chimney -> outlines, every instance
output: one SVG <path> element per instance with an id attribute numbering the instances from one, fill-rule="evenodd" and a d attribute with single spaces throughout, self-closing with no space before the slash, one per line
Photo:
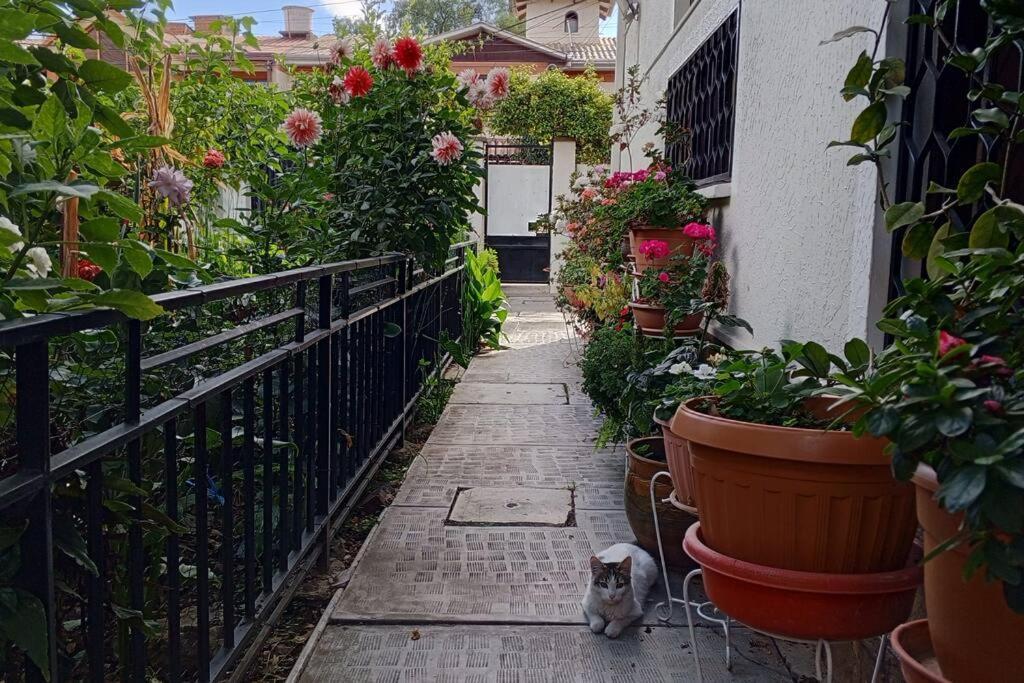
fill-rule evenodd
<path id="1" fill-rule="evenodd" d="M 194 29 L 195 32 L 207 33 L 211 33 L 211 24 L 216 21 L 220 21 L 226 18 L 224 15 L 194 15 L 190 17 L 193 21 Z"/>
<path id="2" fill-rule="evenodd" d="M 285 28 L 280 34 L 285 37 L 296 38 L 309 38 L 313 37 L 312 28 L 312 17 L 314 10 L 309 7 L 294 5 L 287 5 L 282 7 L 285 23 Z"/>

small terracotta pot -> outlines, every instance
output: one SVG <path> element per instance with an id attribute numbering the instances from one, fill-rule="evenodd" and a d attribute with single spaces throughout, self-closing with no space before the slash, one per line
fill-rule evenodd
<path id="1" fill-rule="evenodd" d="M 681 228 L 659 228 L 646 226 L 629 229 L 630 250 L 635 259 L 637 272 L 642 272 L 648 268 L 663 268 L 669 264 L 672 257 L 679 255 L 692 256 L 697 242 L 692 238 L 685 235 Z M 657 240 L 666 242 L 669 246 L 669 255 L 659 259 L 651 259 L 640 253 L 639 248 L 644 241 Z"/>
<path id="2" fill-rule="evenodd" d="M 701 522 L 689 528 L 684 538 L 684 549 L 701 567 L 703 585 L 708 598 L 722 611 L 746 625 L 765 632 L 798 639 L 859 640 L 887 633 L 909 616 L 923 572 L 915 561 L 897 571 L 848 574 L 791 571 L 742 561 L 712 550 L 703 540 Z"/>
<path id="3" fill-rule="evenodd" d="M 902 624 L 893 631 L 890 638 L 890 644 L 899 661 L 904 680 L 908 683 L 950 683 L 942 674 L 934 655 L 927 620 L 921 619 Z"/>
<path id="4" fill-rule="evenodd" d="M 630 302 L 630 307 L 637 325 L 646 336 L 660 336 L 664 334 L 666 311 L 664 307 L 652 305 L 640 302 Z M 674 329 L 674 336 L 692 335 L 698 333 L 703 319 L 703 314 L 693 314 L 685 317 L 677 323 Z"/>
<path id="5" fill-rule="evenodd" d="M 665 449 L 662 437 L 647 437 L 629 441 L 626 446 L 629 460 L 625 483 L 624 504 L 627 519 L 639 545 L 658 558 L 658 547 L 650 501 L 650 483 L 655 474 L 666 469 L 666 463 L 639 455 L 634 450 L 639 444 L 647 444 L 664 459 Z M 689 526 L 695 521 L 694 517 L 670 504 L 662 502 L 672 492 L 672 486 L 666 479 L 659 479 L 655 487 L 659 524 L 666 563 L 674 567 L 692 567 L 692 563 L 681 547 L 679 540 Z"/>
<path id="6" fill-rule="evenodd" d="M 655 418 L 655 422 L 661 425 L 665 447 L 667 461 L 677 500 L 682 504 L 691 507 L 695 507 L 695 489 L 694 485 L 695 475 L 692 468 L 688 443 L 685 439 L 680 438 L 672 432 L 667 421 Z"/>
<path id="7" fill-rule="evenodd" d="M 917 525 L 911 486 L 892 479 L 888 455 L 883 452 L 884 440 L 854 437 L 850 432 L 791 428 L 748 423 L 705 414 L 696 407 L 707 398 L 694 398 L 680 405 L 670 424 L 672 433 L 688 441 L 695 478 L 696 498 L 707 545 L 734 559 L 782 569 L 843 574 L 897 571 L 904 567 L 912 545 Z"/>
<path id="8" fill-rule="evenodd" d="M 1024 679 L 1020 659 L 1024 643 L 1024 615 L 1013 612 L 1005 603 L 1001 582 L 987 582 L 984 569 L 979 569 L 968 583 L 963 581 L 963 567 L 969 553 L 969 548 L 960 546 L 937 556 L 925 563 L 925 603 L 931 642 L 943 676 L 954 683 L 1003 683 L 1018 682 Z M 917 511 L 924 534 L 924 549 L 926 554 L 956 533 L 962 521 L 962 515 L 952 515 L 940 507 L 933 497 L 939 486 L 934 469 L 922 464 L 913 478 L 917 493 Z"/>

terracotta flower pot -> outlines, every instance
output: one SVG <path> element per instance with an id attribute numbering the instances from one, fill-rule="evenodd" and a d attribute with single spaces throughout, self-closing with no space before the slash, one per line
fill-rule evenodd
<path id="1" fill-rule="evenodd" d="M 925 562 L 925 603 L 931 642 L 943 676 L 954 683 L 1004 683 L 1024 681 L 1024 671 L 1020 662 L 1021 653 L 1024 648 L 1024 615 L 1013 612 L 1005 603 L 1001 583 L 986 581 L 984 569 L 979 569 L 968 583 L 963 580 L 963 565 L 970 551 L 968 547 L 956 547 Z M 953 515 L 942 509 L 933 498 L 939 486 L 934 470 L 926 465 L 921 465 L 912 479 L 917 488 L 917 511 L 924 534 L 924 549 L 926 554 L 956 533 L 963 515 Z"/>
<path id="2" fill-rule="evenodd" d="M 703 569 L 702 581 L 707 596 L 723 612 L 752 628 L 783 636 L 802 639 L 858 640 L 887 633 L 909 616 L 918 587 L 922 580 L 922 571 L 916 561 L 895 571 L 847 574 L 792 571 L 742 561 L 712 550 L 703 540 L 702 522 L 689 527 L 684 539 L 684 549 Z"/>
<path id="3" fill-rule="evenodd" d="M 661 425 L 665 447 L 667 462 L 673 485 L 678 502 L 689 507 L 695 507 L 695 492 L 694 481 L 695 477 L 691 463 L 688 442 L 674 434 L 671 430 L 668 422 L 655 418 L 655 422 Z"/>
<path id="4" fill-rule="evenodd" d="M 664 307 L 652 305 L 640 302 L 630 302 L 630 307 L 637 325 L 646 336 L 660 336 L 664 334 L 666 311 Z M 674 329 L 674 335 L 679 336 L 696 334 L 700 330 L 700 326 L 703 320 L 703 314 L 688 315 L 678 322 Z"/>
<path id="5" fill-rule="evenodd" d="M 934 655 L 927 620 L 921 619 L 902 624 L 892 632 L 890 640 L 891 647 L 899 660 L 902 674 L 906 683 L 950 683 L 943 676 Z"/>
<path id="6" fill-rule="evenodd" d="M 893 479 L 882 439 L 856 438 L 849 432 L 780 427 L 742 422 L 699 412 L 696 405 L 707 399 L 696 398 L 681 404 L 670 424 L 673 433 L 689 442 L 692 466 L 696 475 L 696 499 L 707 545 L 734 559 L 782 569 L 843 574 L 895 571 L 902 569 L 910 552 L 916 529 L 912 486 Z"/>
<path id="7" fill-rule="evenodd" d="M 678 255 L 692 256 L 697 242 L 692 238 L 685 235 L 681 228 L 636 227 L 629 230 L 630 249 L 635 261 L 637 272 L 642 272 L 648 268 L 663 268 L 669 264 L 672 257 Z M 657 240 L 666 242 L 669 247 L 669 253 L 665 258 L 652 259 L 640 253 L 639 247 L 647 240 Z"/>
<path id="8" fill-rule="evenodd" d="M 637 454 L 634 449 L 641 444 L 650 445 L 654 452 L 664 458 L 664 445 L 661 437 L 647 437 L 630 441 L 626 447 L 628 455 L 628 468 L 625 482 L 624 505 L 627 519 L 639 545 L 658 558 L 658 548 L 649 495 L 650 481 L 655 474 L 666 469 L 666 463 Z M 686 530 L 695 520 L 692 516 L 670 504 L 661 502 L 670 495 L 673 486 L 666 480 L 660 478 L 655 487 L 662 543 L 667 564 L 674 567 L 691 567 L 692 563 L 682 549 L 679 540 Z"/>

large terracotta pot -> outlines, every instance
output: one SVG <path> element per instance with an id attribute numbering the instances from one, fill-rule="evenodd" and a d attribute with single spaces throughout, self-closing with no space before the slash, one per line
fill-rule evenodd
<path id="1" fill-rule="evenodd" d="M 630 302 L 630 307 L 637 325 L 644 334 L 650 336 L 660 336 L 664 334 L 666 311 L 664 307 L 652 305 L 640 302 Z M 688 315 L 678 322 L 674 329 L 674 335 L 679 336 L 697 333 L 703 320 L 703 314 Z"/>
<path id="2" fill-rule="evenodd" d="M 787 637 L 811 640 L 858 640 L 887 633 L 909 616 L 923 573 L 915 560 L 898 570 L 886 572 L 845 574 L 785 570 L 742 561 L 725 555 L 710 548 L 703 537 L 703 521 L 688 528 L 683 544 L 686 551 L 703 569 L 702 581 L 708 599 L 729 616 L 755 629 Z"/>
<path id="3" fill-rule="evenodd" d="M 671 258 L 678 255 L 693 256 L 696 240 L 685 235 L 681 228 L 636 227 L 629 230 L 630 251 L 635 260 L 637 272 L 642 272 L 648 268 L 663 268 L 669 264 Z M 651 259 L 640 253 L 639 248 L 642 243 L 649 240 L 660 240 L 669 244 L 669 255 L 659 259 Z"/>
<path id="4" fill-rule="evenodd" d="M 917 529 L 912 486 L 893 480 L 883 440 L 854 437 L 850 432 L 780 427 L 742 422 L 700 412 L 696 406 L 708 399 L 696 398 L 681 404 L 670 424 L 673 433 L 689 442 L 692 466 L 696 475 L 696 501 L 701 517 L 704 539 L 711 548 L 732 558 L 772 567 L 810 572 L 863 573 L 894 571 L 904 568 Z"/>
<path id="5" fill-rule="evenodd" d="M 666 469 L 664 445 L 661 437 L 647 437 L 630 441 L 626 447 L 628 455 L 628 468 L 625 481 L 624 504 L 627 519 L 639 545 L 656 557 L 658 556 L 658 547 L 650 501 L 650 483 L 655 474 Z M 679 541 L 687 529 L 695 520 L 692 516 L 670 504 L 662 502 L 672 492 L 672 486 L 668 480 L 659 478 L 655 490 L 662 544 L 667 564 L 674 567 L 691 567 L 692 563 L 684 552 Z M 638 455 L 635 448 L 641 444 L 648 445 L 659 460 Z"/>
<path id="6" fill-rule="evenodd" d="M 674 434 L 671 430 L 668 422 L 655 418 L 662 429 L 668 467 L 678 502 L 689 507 L 695 507 L 695 492 L 694 481 L 695 477 L 691 463 L 688 442 Z"/>
<path id="7" fill-rule="evenodd" d="M 925 601 L 932 646 L 944 677 L 953 683 L 1018 683 L 1024 679 L 1024 665 L 1020 660 L 1024 647 L 1024 616 L 1009 609 L 1004 600 L 1001 583 L 986 581 L 984 569 L 978 570 L 969 582 L 964 582 L 962 571 L 970 548 L 956 547 L 925 562 Z M 923 464 L 912 479 L 917 488 L 917 511 L 924 534 L 924 549 L 926 554 L 957 532 L 963 516 L 950 514 L 941 508 L 933 498 L 939 484 L 933 469 Z"/>

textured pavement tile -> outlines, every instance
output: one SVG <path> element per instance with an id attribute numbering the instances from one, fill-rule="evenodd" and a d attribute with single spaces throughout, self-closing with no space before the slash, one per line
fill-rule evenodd
<path id="1" fill-rule="evenodd" d="M 379 626 L 329 625 L 320 640 L 310 664 L 300 680 L 306 683 L 334 681 L 371 682 L 391 681 L 502 682 L 615 683 L 696 681 L 697 673 L 686 629 L 658 627 L 649 629 L 631 628 L 616 640 L 593 634 L 584 627 L 538 626 L 530 628 L 502 626 Z M 706 681 L 769 682 L 793 680 L 776 655 L 760 646 L 768 641 L 756 635 L 734 632 L 733 643 L 738 651 L 734 653 L 732 673 L 725 670 L 723 655 L 724 640 L 718 629 L 696 628 L 702 671 Z"/>
<path id="2" fill-rule="evenodd" d="M 549 405 L 535 406 L 513 405 L 449 405 L 428 440 L 428 444 L 537 445 L 568 445 L 593 444 L 600 421 L 594 416 L 592 407 L 577 405 Z"/>
<path id="3" fill-rule="evenodd" d="M 481 486 L 534 486 L 547 488 L 574 487 L 576 509 L 623 509 L 624 452 L 620 449 L 596 451 L 590 446 L 504 446 L 498 452 L 485 446 L 461 446 L 428 444 L 414 462 L 395 500 L 396 505 L 428 506 L 449 508 L 458 488 Z"/>
<path id="4" fill-rule="evenodd" d="M 590 578 L 589 556 L 615 543 L 635 540 L 622 511 L 576 510 L 576 527 L 473 527 L 445 525 L 445 508 L 392 507 L 386 511 L 369 547 L 355 569 L 350 582 L 330 619 L 335 622 L 512 623 L 584 624 L 580 601 Z M 647 604 L 645 623 L 658 624 L 654 609 L 663 594 L 660 584 Z M 674 592 L 681 595 L 680 577 L 673 576 Z"/>
<path id="5" fill-rule="evenodd" d="M 572 518 L 572 492 L 565 488 L 507 487 L 475 487 L 461 490 L 458 494 L 447 519 L 447 524 L 460 524 L 482 526 L 502 525 L 507 526 L 525 526 L 529 525 L 566 526 Z"/>
<path id="6" fill-rule="evenodd" d="M 514 384 L 467 382 L 460 382 L 455 388 L 449 403 L 473 405 L 477 404 L 568 405 L 568 391 L 565 383 L 530 384 L 526 383 Z"/>

